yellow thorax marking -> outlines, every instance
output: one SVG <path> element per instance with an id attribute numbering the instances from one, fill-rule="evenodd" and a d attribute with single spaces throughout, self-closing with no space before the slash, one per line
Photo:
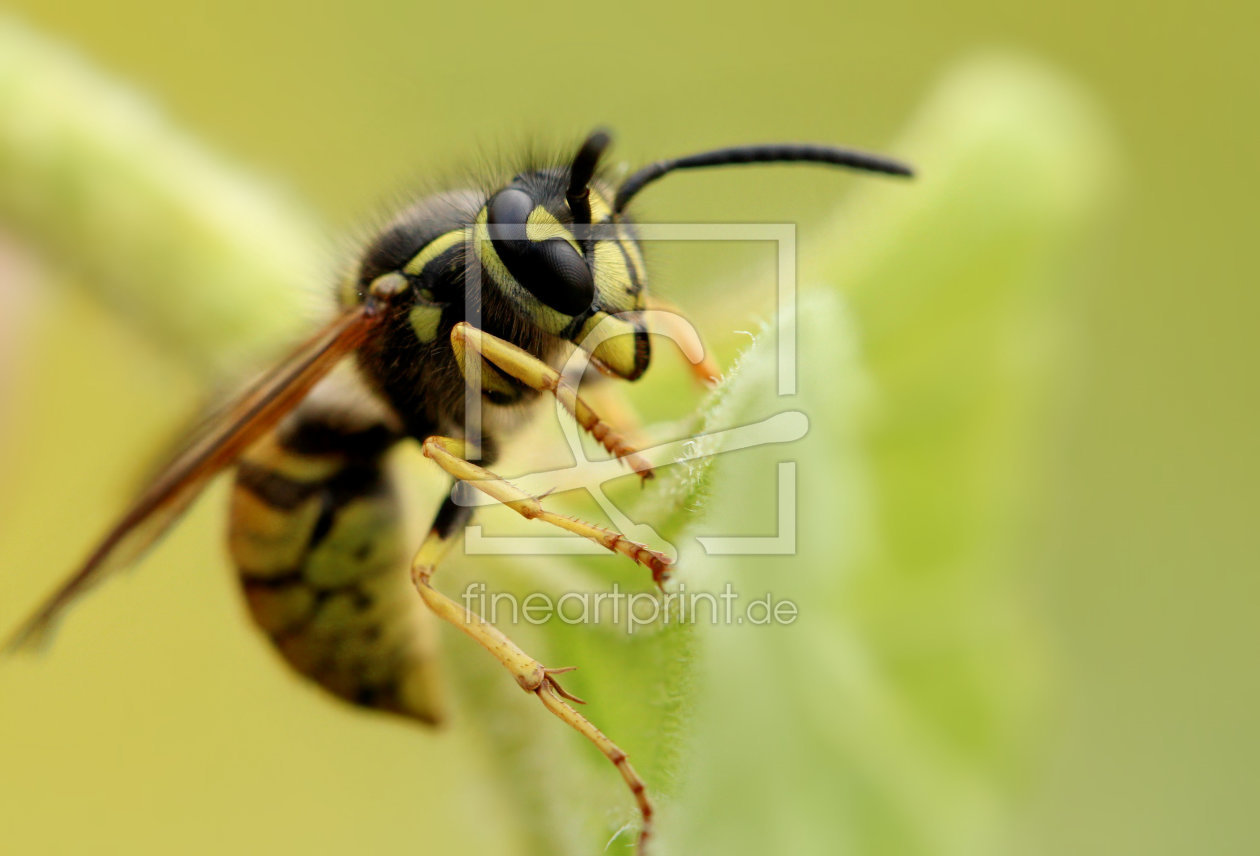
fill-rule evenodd
<path id="1" fill-rule="evenodd" d="M 417 303 L 409 312 L 409 322 L 417 338 L 421 343 L 428 344 L 436 339 L 440 322 L 442 317 L 442 306 L 421 303 Z"/>
<path id="2" fill-rule="evenodd" d="M 432 240 L 423 247 L 418 254 L 411 259 L 403 269 L 403 273 L 414 276 L 420 274 L 427 265 L 436 258 L 463 240 L 465 236 L 464 229 L 460 228 L 440 235 Z"/>

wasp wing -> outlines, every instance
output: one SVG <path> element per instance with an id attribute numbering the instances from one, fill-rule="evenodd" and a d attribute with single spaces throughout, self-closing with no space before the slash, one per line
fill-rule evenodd
<path id="1" fill-rule="evenodd" d="M 245 449 L 279 422 L 339 361 L 365 341 L 381 321 L 381 314 L 363 305 L 346 311 L 297 348 L 286 359 L 260 377 L 219 412 L 160 472 L 77 570 L 45 602 L 8 642 L 10 652 L 40 643 L 67 605 L 95 582 L 134 562 L 175 523 L 216 474 L 232 463 Z"/>

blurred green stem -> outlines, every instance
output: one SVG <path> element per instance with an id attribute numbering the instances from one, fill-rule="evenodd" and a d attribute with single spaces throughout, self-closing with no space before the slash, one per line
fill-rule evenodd
<path id="1" fill-rule="evenodd" d="M 172 125 L 138 94 L 86 64 L 77 54 L 8 18 L 0 18 L 0 201 L 0 220 L 52 267 L 66 271 L 148 335 L 193 366 L 216 372 L 240 367 L 246 351 L 302 333 L 320 310 L 312 296 L 327 290 L 330 265 L 328 243 L 306 213 L 237 168 L 225 164 Z"/>

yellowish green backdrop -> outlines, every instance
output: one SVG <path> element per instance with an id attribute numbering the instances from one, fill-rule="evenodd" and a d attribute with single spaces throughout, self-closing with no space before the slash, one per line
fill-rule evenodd
<path id="1" fill-rule="evenodd" d="M 222 174 L 265 199 L 258 224 L 222 223 L 197 258 L 273 255 L 258 279 L 332 279 L 345 247 L 408 193 L 527 144 L 566 148 L 594 123 L 617 130 L 617 157 L 633 163 L 739 141 L 813 138 L 887 150 L 920 163 L 923 179 L 910 188 L 803 170 L 737 171 L 674 179 L 644 195 L 644 215 L 667 221 L 799 222 L 807 309 L 800 321 L 802 395 L 814 429 L 798 457 L 837 482 L 801 487 L 801 557 L 773 564 L 695 562 L 697 584 L 732 578 L 800 600 L 801 625 L 768 631 L 727 628 L 586 643 L 581 628 L 551 627 L 529 638 L 583 667 L 574 689 L 592 698 L 591 715 L 622 735 L 663 792 L 665 852 L 1038 853 L 1248 853 L 1260 846 L 1253 806 L 1260 758 L 1255 521 L 1258 508 L 1257 267 L 1248 246 L 1256 220 L 1254 9 L 1233 0 L 1205 9 L 1117 2 L 1026 5 L 996 3 L 552 4 L 41 3 L 18 0 L 0 20 L 0 34 L 33 53 L 2 68 L 0 121 L 5 150 L 0 228 L 0 629 L 12 628 L 88 546 L 228 362 L 196 337 L 250 339 L 276 320 L 259 308 L 235 330 L 161 327 L 180 312 L 178 282 L 149 299 L 127 289 L 159 278 L 164 261 L 149 254 L 129 279 L 128 236 L 164 223 L 148 206 L 163 193 L 241 215 L 217 174 L 128 144 L 183 134 L 224 164 Z M 307 691 L 279 667 L 245 625 L 220 544 L 226 494 L 221 484 L 141 569 L 78 608 L 46 656 L 0 660 L 0 835 L 8 852 L 597 852 L 631 813 L 613 778 L 452 631 L 443 640 L 452 663 L 455 722 L 435 733 L 352 713 Z M 655 247 L 659 290 L 688 307 L 728 363 L 769 312 L 765 247 Z M 38 155 L 64 145 L 46 129 L 80 128 L 83 167 L 172 178 L 80 223 L 76 184 L 50 182 Z M 668 367 L 635 398 L 653 420 L 683 416 L 699 397 Z M 710 520 L 755 528 L 729 498 L 770 464 L 714 472 Z M 78 99 L 94 81 L 156 102 L 167 124 L 145 137 L 125 105 Z M 734 387 L 734 417 L 760 416 L 756 353 Z M 194 316 L 228 319 L 250 285 L 234 278 Z M 85 91 L 44 71 L 71 67 Z M 556 587 L 591 584 L 578 566 Z"/>

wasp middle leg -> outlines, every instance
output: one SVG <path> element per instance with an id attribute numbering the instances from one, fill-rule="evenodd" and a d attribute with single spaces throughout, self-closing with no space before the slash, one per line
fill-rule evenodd
<path id="1" fill-rule="evenodd" d="M 434 461 L 450 475 L 490 496 L 528 519 L 538 519 L 595 542 L 614 552 L 624 555 L 650 570 L 657 586 L 663 586 L 671 574 L 672 560 L 663 554 L 637 542 L 627 539 L 624 535 L 589 522 L 559 514 L 544 508 L 538 498 L 526 493 L 491 471 L 467 460 L 465 456 L 465 445 L 462 441 L 447 437 L 431 436 L 425 440 L 422 447 L 424 455 Z"/>

